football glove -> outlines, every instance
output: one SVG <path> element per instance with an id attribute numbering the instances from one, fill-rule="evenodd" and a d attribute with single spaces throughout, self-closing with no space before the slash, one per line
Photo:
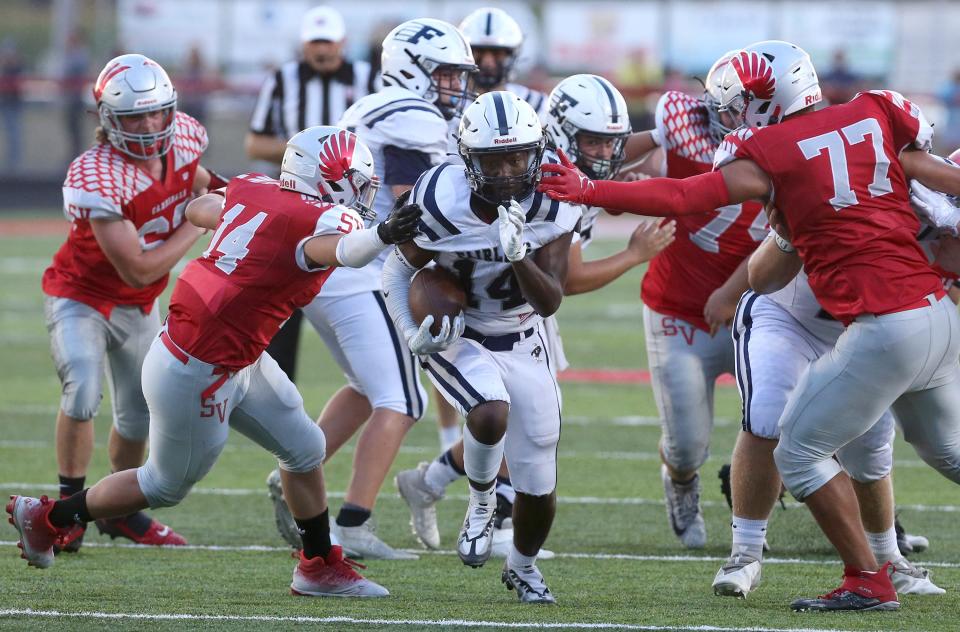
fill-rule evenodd
<path id="1" fill-rule="evenodd" d="M 499 225 L 499 235 L 501 247 L 505 257 L 511 262 L 519 261 L 525 257 L 527 250 L 527 246 L 523 239 L 523 227 L 525 219 L 525 214 L 519 203 L 511 199 L 508 207 L 498 205 Z"/>
<path id="2" fill-rule="evenodd" d="M 426 316 L 418 329 L 408 339 L 408 345 L 411 352 L 417 355 L 427 355 L 445 350 L 462 336 L 465 326 L 464 316 L 461 311 L 451 322 L 449 316 L 443 316 L 440 332 L 434 337 L 429 330 L 435 320 L 431 314 Z"/>
<path id="3" fill-rule="evenodd" d="M 409 198 L 410 191 L 406 191 L 398 197 L 387 220 L 377 225 L 377 233 L 383 243 L 388 244 L 394 244 L 406 242 L 412 240 L 418 233 L 417 229 L 422 211 L 416 203 L 410 204 L 406 203 Z"/>

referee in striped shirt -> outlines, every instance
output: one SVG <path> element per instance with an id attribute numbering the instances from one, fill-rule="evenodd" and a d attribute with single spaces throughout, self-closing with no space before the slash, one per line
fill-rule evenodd
<path id="1" fill-rule="evenodd" d="M 344 60 L 343 45 L 346 32 L 343 17 L 333 8 L 321 6 L 312 9 L 304 16 L 300 33 L 303 60 L 286 62 L 263 83 L 244 143 L 249 158 L 275 163 L 279 168 L 288 139 L 305 128 L 320 125 L 334 125 L 354 102 L 373 91 L 374 74 L 368 62 Z M 294 380 L 302 314 L 298 309 L 275 336 L 267 350 L 289 377 Z"/>

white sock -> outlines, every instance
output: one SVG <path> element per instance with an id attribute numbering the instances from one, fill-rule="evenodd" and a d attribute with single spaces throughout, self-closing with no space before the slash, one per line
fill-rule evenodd
<path id="1" fill-rule="evenodd" d="M 759 560 L 762 559 L 763 549 L 763 543 L 765 539 L 767 520 L 754 520 L 742 518 L 734 515 L 731 523 L 732 533 L 732 549 L 731 554 L 745 553 Z"/>
<path id="2" fill-rule="evenodd" d="M 490 445 L 479 442 L 472 434 L 468 426 L 464 426 L 463 436 L 464 452 L 464 469 L 468 478 L 478 483 L 494 483 L 503 459 L 505 436 L 501 438 L 496 444 Z"/>
<path id="3" fill-rule="evenodd" d="M 433 491 L 442 495 L 447 487 L 462 476 L 445 458 L 446 452 L 430 463 L 425 474 L 425 482 Z"/>
<path id="4" fill-rule="evenodd" d="M 449 427 L 439 427 L 439 437 L 442 450 L 447 451 L 461 439 L 461 432 L 459 424 Z"/>
<path id="5" fill-rule="evenodd" d="M 897 543 L 895 527 L 891 526 L 889 529 L 881 533 L 876 533 L 866 532 L 866 536 L 869 543 L 870 547 L 878 561 L 881 565 L 888 561 L 897 561 L 901 556 Z"/>
<path id="6" fill-rule="evenodd" d="M 515 569 L 528 569 L 535 565 L 536 559 L 536 555 L 532 556 L 526 556 L 518 551 L 515 545 L 512 545 L 510 550 L 508 553 L 508 566 Z"/>

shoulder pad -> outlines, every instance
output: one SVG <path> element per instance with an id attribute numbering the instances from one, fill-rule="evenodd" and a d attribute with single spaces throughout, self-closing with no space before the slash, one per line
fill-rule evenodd
<path id="1" fill-rule="evenodd" d="M 711 140 L 709 128 L 709 117 L 705 106 L 701 101 L 678 91 L 668 91 L 662 95 L 656 107 L 655 122 L 665 151 L 672 152 L 683 158 L 709 164 L 712 160 L 715 149 Z"/>
<path id="2" fill-rule="evenodd" d="M 457 198 L 455 179 L 458 175 L 462 177 L 463 167 L 450 163 L 443 163 L 423 173 L 415 184 L 409 202 L 418 204 L 422 210 L 419 229 L 421 234 L 416 241 L 427 240 L 427 244 L 455 235 L 461 232 L 444 212 L 455 206 Z"/>
<path id="3" fill-rule="evenodd" d="M 857 94 L 854 99 L 864 96 L 891 103 L 895 109 L 906 113 L 918 121 L 919 127 L 916 138 L 912 144 L 917 148 L 924 151 L 929 151 L 932 145 L 933 127 L 928 121 L 919 107 L 898 92 L 890 90 L 870 90 L 870 91 Z"/>
<path id="4" fill-rule="evenodd" d="M 208 136 L 206 130 L 196 119 L 182 112 L 176 112 L 176 127 L 171 150 L 175 152 L 175 168 L 179 169 L 199 159 L 208 147 Z"/>
<path id="5" fill-rule="evenodd" d="M 71 204 L 97 212 L 90 215 L 95 218 L 102 212 L 103 217 L 111 215 L 122 216 L 124 205 L 128 203 L 140 193 L 150 187 L 152 182 L 148 176 L 125 159 L 107 143 L 102 143 L 84 152 L 70 164 L 63 186 L 65 208 Z"/>
<path id="6" fill-rule="evenodd" d="M 751 138 L 755 134 L 753 128 L 745 127 L 741 127 L 727 135 L 716 150 L 713 161 L 713 168 L 717 169 L 739 158 L 745 157 L 742 153 L 741 149 L 744 143 Z"/>

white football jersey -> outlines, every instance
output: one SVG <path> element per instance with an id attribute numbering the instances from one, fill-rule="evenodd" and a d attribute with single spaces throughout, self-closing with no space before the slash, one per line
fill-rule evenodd
<path id="1" fill-rule="evenodd" d="M 462 166 L 446 162 L 422 175 L 410 198 L 423 208 L 420 234 L 414 239 L 417 246 L 435 253 L 437 265 L 456 275 L 467 293 L 468 305 L 464 312 L 467 326 L 484 334 L 493 335 L 523 331 L 537 324 L 541 319 L 523 297 L 510 263 L 500 252 L 499 219 L 488 225 L 475 214 L 470 205 L 472 192 Z M 535 193 L 520 204 L 526 212 L 524 236 L 530 253 L 573 230 L 581 216 L 581 206 L 555 201 L 540 193 Z"/>
<path id="2" fill-rule="evenodd" d="M 578 231 L 574 237 L 574 243 L 579 242 L 582 250 L 585 250 L 590 244 L 595 236 L 593 231 L 597 220 L 602 210 L 602 207 L 581 205 L 582 214 Z"/>
<path id="3" fill-rule="evenodd" d="M 372 152 L 376 175 L 383 182 L 385 171 L 384 147 L 389 146 L 428 153 L 434 166 L 446 160 L 447 122 L 437 107 L 416 94 L 402 87 L 389 86 L 376 93 L 364 96 L 347 109 L 337 125 L 356 133 Z M 333 272 L 321 290 L 320 295 L 326 297 L 348 295 L 381 289 L 381 269 L 389 250 L 363 268 L 339 268 Z M 392 209 L 395 199 L 388 185 L 382 184 L 373 203 L 378 222 L 386 219 Z"/>

